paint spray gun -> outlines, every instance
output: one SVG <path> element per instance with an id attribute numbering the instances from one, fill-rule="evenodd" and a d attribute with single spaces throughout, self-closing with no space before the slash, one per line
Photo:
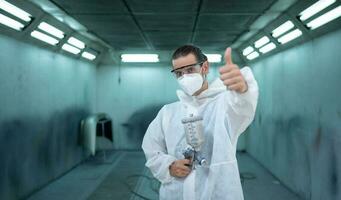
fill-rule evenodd
<path id="1" fill-rule="evenodd" d="M 182 122 L 184 126 L 186 138 L 186 141 L 189 146 L 183 152 L 185 159 L 189 159 L 193 169 L 195 168 L 195 164 L 198 164 L 202 166 L 206 164 L 206 160 L 205 159 L 201 154 L 200 150 L 202 145 L 204 141 L 203 128 L 202 122 L 203 118 L 200 116 L 195 116 L 191 115 L 190 117 L 186 118 L 183 119 Z"/>

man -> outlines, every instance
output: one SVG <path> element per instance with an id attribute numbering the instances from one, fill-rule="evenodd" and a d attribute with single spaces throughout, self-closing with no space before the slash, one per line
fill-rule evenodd
<path id="1" fill-rule="evenodd" d="M 231 53 L 231 48 L 227 48 L 225 54 L 226 64 L 219 69 L 220 78 L 209 84 L 206 78 L 209 71 L 209 64 L 206 57 L 199 48 L 191 45 L 186 45 L 177 49 L 172 56 L 173 72 L 182 90 L 176 91 L 179 101 L 171 104 L 165 105 L 151 123 L 145 135 L 142 146 L 147 160 L 146 165 L 161 183 L 160 192 L 160 199 L 171 199 L 178 200 L 183 199 L 194 200 L 198 199 L 207 200 L 242 200 L 243 196 L 236 157 L 237 138 L 247 128 L 254 118 L 258 96 L 258 86 L 249 67 L 245 67 L 240 70 L 238 66 L 233 63 Z M 194 171 L 189 167 L 192 163 L 183 156 L 183 150 L 187 147 L 182 119 L 191 116 L 201 116 L 203 125 L 204 141 L 201 152 L 207 161 L 206 165 L 196 165 Z"/>

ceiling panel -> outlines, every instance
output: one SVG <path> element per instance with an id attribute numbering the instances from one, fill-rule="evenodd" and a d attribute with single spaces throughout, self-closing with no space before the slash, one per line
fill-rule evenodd
<path id="1" fill-rule="evenodd" d="M 108 42 L 110 45 L 114 47 L 114 49 L 123 51 L 132 50 L 138 50 L 143 52 L 144 50 L 148 48 L 144 42 L 137 41 L 131 40 L 113 40 Z"/>
<path id="2" fill-rule="evenodd" d="M 138 32 L 133 32 L 129 33 L 121 34 L 117 33 L 113 33 L 109 34 L 105 33 L 100 33 L 100 34 L 105 41 L 109 43 L 116 49 L 125 50 L 123 49 L 130 48 L 135 48 L 133 49 L 140 48 L 147 48 L 146 44 Z"/>
<path id="3" fill-rule="evenodd" d="M 256 14 L 256 15 L 262 12 L 266 9 L 270 7 L 274 2 L 277 2 L 274 0 L 204 0 L 201 11 L 204 13 L 218 13 L 216 12 L 223 13 L 241 13 L 252 14 Z"/>
<path id="4" fill-rule="evenodd" d="M 225 49 L 227 46 L 231 45 L 233 41 L 237 38 L 237 34 L 234 34 L 230 32 L 216 31 L 200 31 L 195 34 L 194 43 L 195 44 L 199 46 L 204 47 L 208 49 L 212 49 L 221 50 Z"/>
<path id="5" fill-rule="evenodd" d="M 195 35 L 194 42 L 201 41 L 215 41 L 219 40 L 224 41 L 229 41 L 233 40 L 238 36 L 237 33 L 230 32 L 218 31 L 198 31 Z"/>
<path id="6" fill-rule="evenodd" d="M 248 31 L 251 24 L 273 4 L 276 0 L 171 0 L 53 0 L 54 3 L 89 29 L 89 31 L 94 33 L 115 48 L 124 50 L 137 49 L 173 50 L 180 45 L 189 43 L 192 41 L 204 49 L 220 50 L 231 44 L 239 36 Z"/>
<path id="7" fill-rule="evenodd" d="M 126 0 L 128 4 L 133 12 L 142 13 L 167 13 L 182 12 L 189 13 L 197 11 L 199 0 L 171 0 L 173 1 L 167 0 L 168 1 L 162 0 Z"/>
<path id="8" fill-rule="evenodd" d="M 162 32 L 147 32 L 147 35 L 151 42 L 152 40 L 153 42 L 153 44 L 156 49 L 164 50 L 168 50 L 165 48 L 174 49 L 184 44 L 188 44 L 190 40 L 191 32 L 180 32 L 168 31 L 164 31 Z"/>
<path id="9" fill-rule="evenodd" d="M 181 14 L 179 15 L 136 15 L 138 22 L 141 26 L 144 31 L 166 30 L 175 31 L 177 30 L 182 31 L 191 31 L 193 28 L 195 16 L 191 15 L 185 15 Z"/>
<path id="10" fill-rule="evenodd" d="M 220 41 L 211 41 L 209 42 L 194 42 L 194 44 L 200 47 L 202 47 L 200 48 L 204 50 L 202 51 L 222 51 L 232 44 L 232 41 L 229 42 L 229 41 L 224 42 Z"/>
<path id="11" fill-rule="evenodd" d="M 128 13 L 128 11 L 124 4 L 121 0 L 50 0 L 60 7 L 65 11 L 70 14 L 105 14 L 109 14 L 118 13 L 116 14 Z"/>
<path id="12" fill-rule="evenodd" d="M 229 15 L 227 16 L 222 14 L 220 15 L 201 15 L 199 18 L 197 30 L 199 31 L 206 30 L 225 31 L 236 32 L 240 32 L 244 30 L 254 21 L 255 17 L 256 16 L 240 15 Z"/>
<path id="13" fill-rule="evenodd" d="M 118 33 L 122 33 L 139 32 L 139 29 L 129 15 L 75 15 L 75 18 L 92 31 L 97 32 L 112 34 Z"/>

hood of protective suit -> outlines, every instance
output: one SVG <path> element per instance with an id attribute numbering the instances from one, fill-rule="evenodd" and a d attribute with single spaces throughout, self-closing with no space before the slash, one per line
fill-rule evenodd
<path id="1" fill-rule="evenodd" d="M 203 104 L 207 103 L 212 100 L 219 94 L 222 92 L 227 90 L 225 84 L 224 86 L 223 82 L 218 78 L 211 83 L 209 83 L 208 88 L 202 92 L 197 96 L 192 96 L 187 94 L 183 91 L 181 90 L 177 90 L 176 92 L 179 99 L 181 103 L 188 104 L 194 106 L 199 106 Z"/>

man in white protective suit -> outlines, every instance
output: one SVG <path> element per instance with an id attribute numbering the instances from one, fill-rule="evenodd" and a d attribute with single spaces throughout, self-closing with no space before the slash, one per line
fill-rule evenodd
<path id="1" fill-rule="evenodd" d="M 164 106 L 149 126 L 143 140 L 142 147 L 147 159 L 146 165 L 151 171 L 154 177 L 158 179 L 161 183 L 159 194 L 160 200 L 179 200 L 183 199 L 190 200 L 242 200 L 243 196 L 236 156 L 236 148 L 239 135 L 250 125 L 254 118 L 258 97 L 258 86 L 250 67 L 245 67 L 241 69 L 232 61 L 231 48 L 227 48 L 225 54 L 226 64 L 219 69 L 220 77 L 209 84 L 206 77 L 209 71 L 209 64 L 207 58 L 197 46 L 186 45 L 177 49 L 172 56 L 173 72 L 182 90 L 176 91 L 179 101 Z M 206 165 L 195 164 L 184 157 L 183 152 L 187 145 L 182 119 L 191 116 L 201 116 L 204 140 L 200 152 L 206 160 Z"/>

